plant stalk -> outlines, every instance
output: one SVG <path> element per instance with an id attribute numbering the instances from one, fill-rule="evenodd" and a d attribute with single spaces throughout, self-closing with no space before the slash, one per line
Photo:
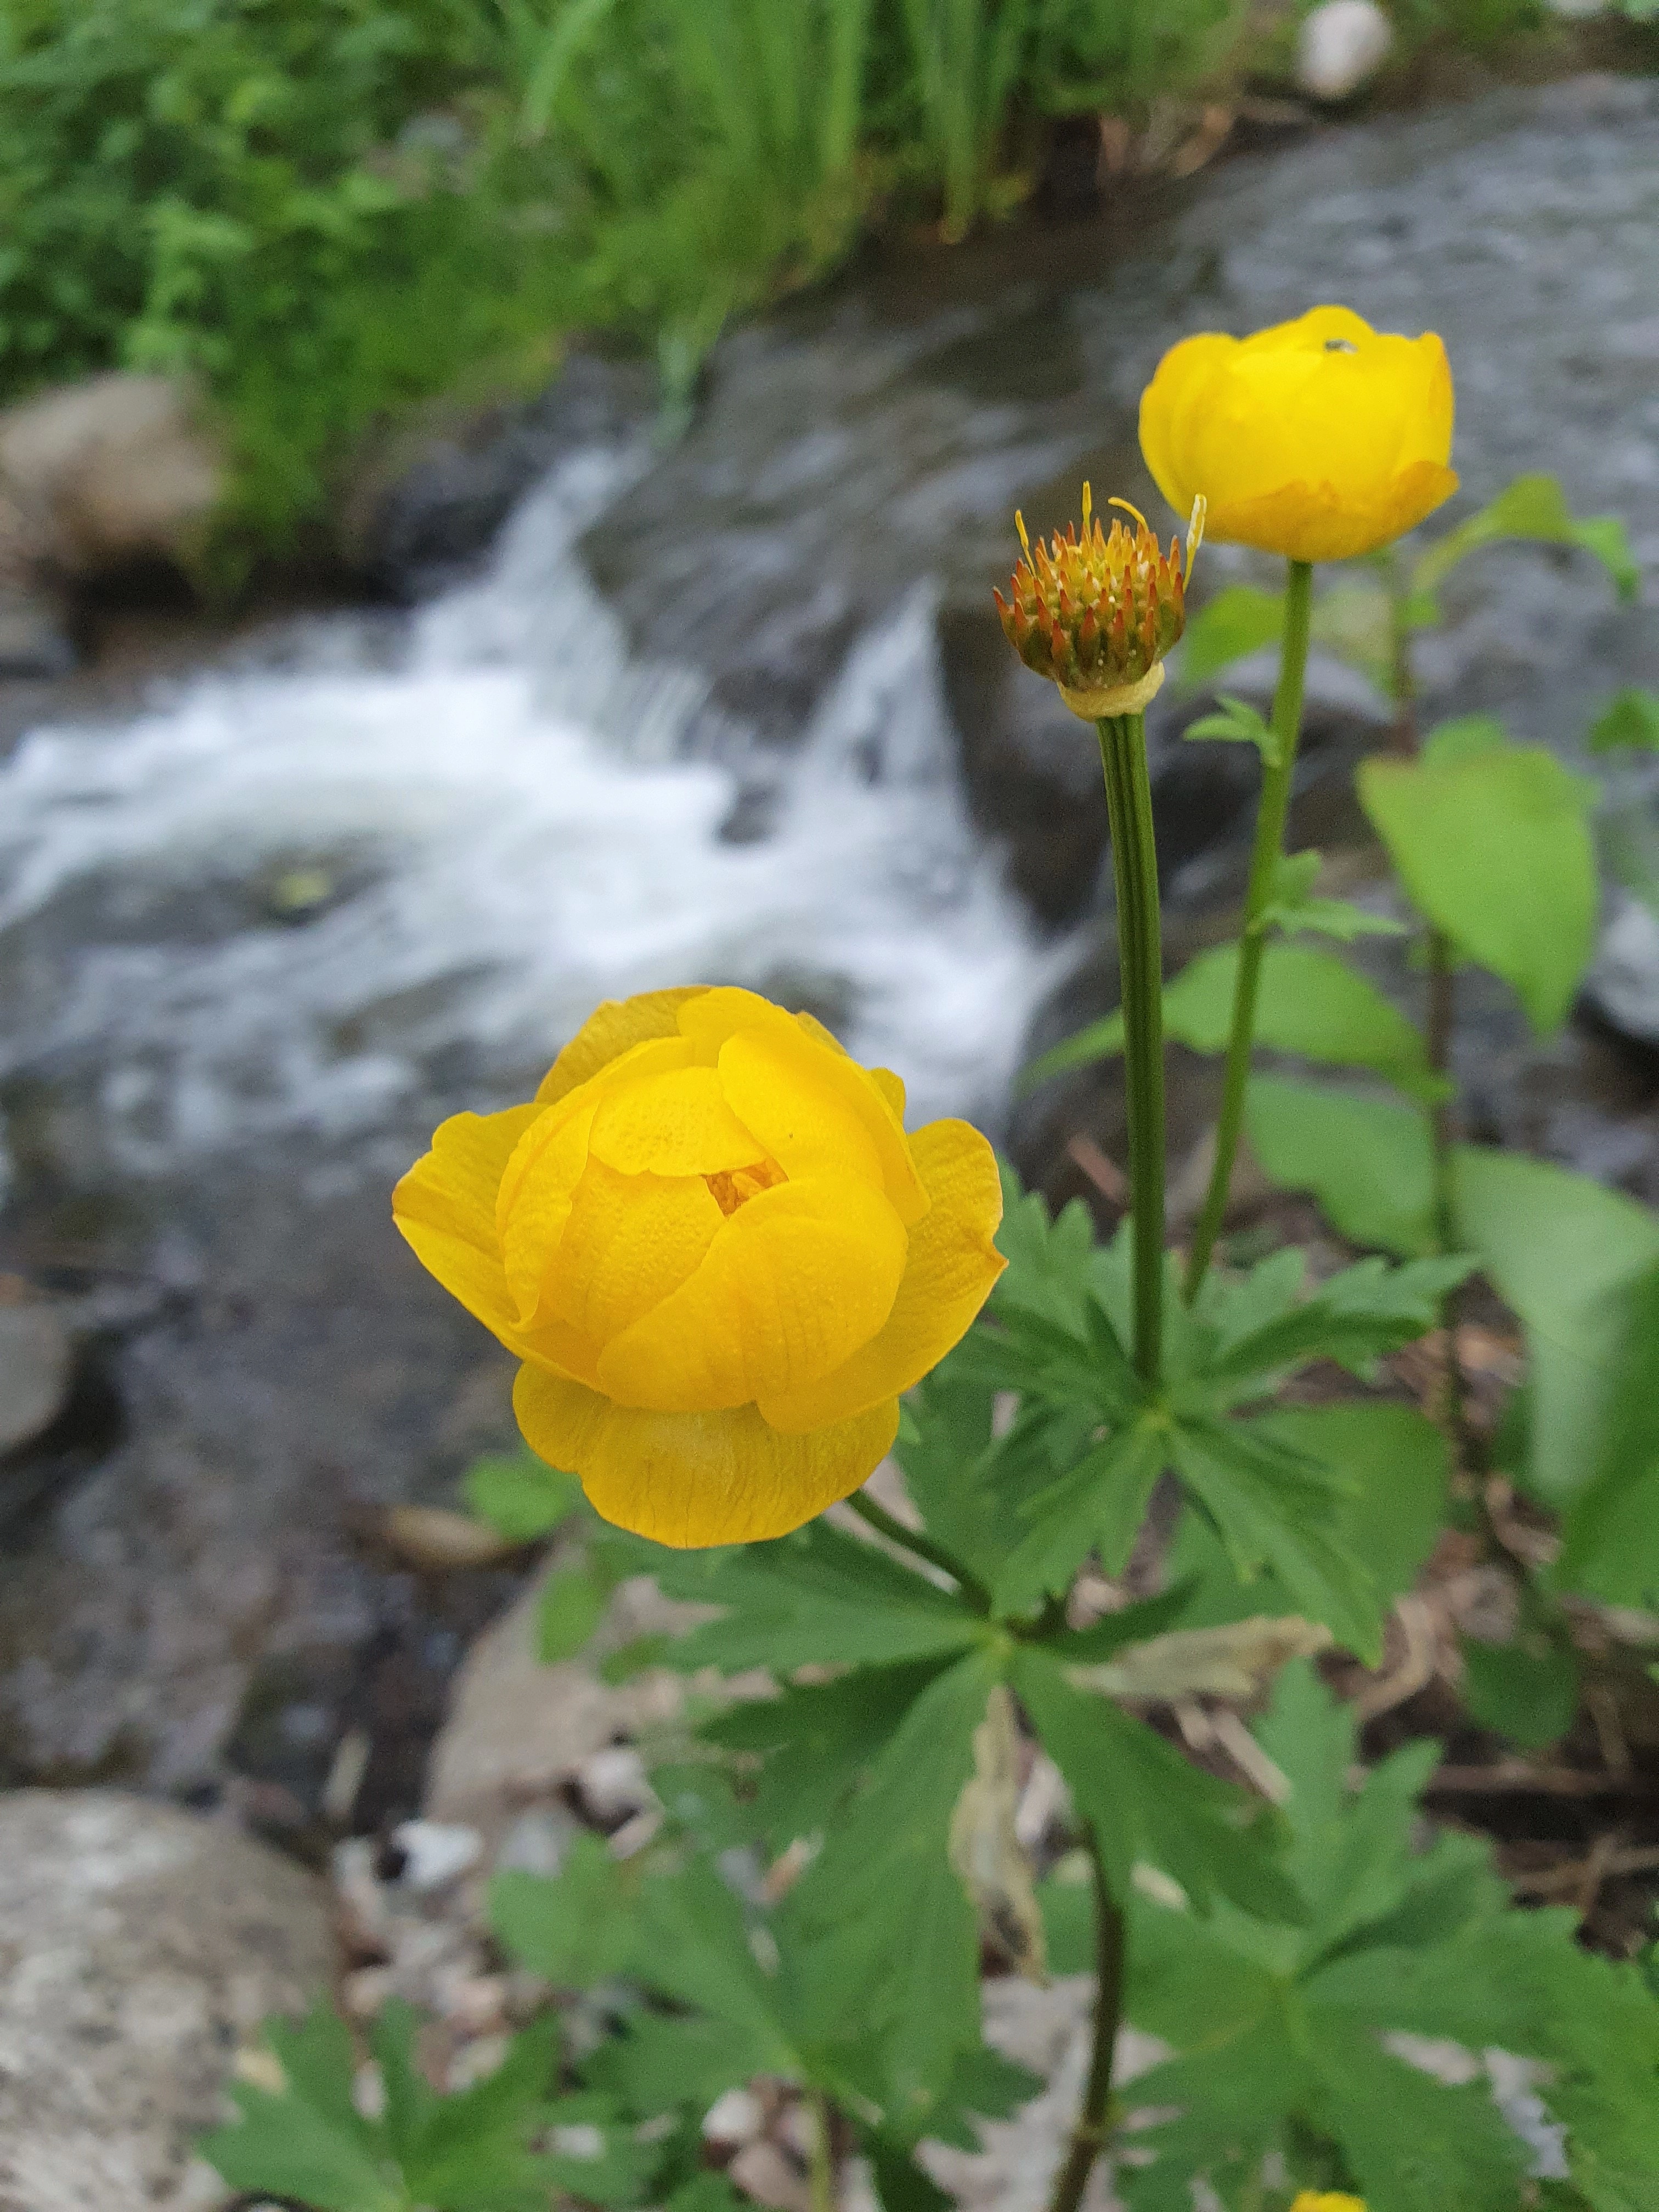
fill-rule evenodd
<path id="1" fill-rule="evenodd" d="M 1137 1373 L 1154 1390 L 1161 1381 L 1165 1223 L 1165 1157 L 1161 934 L 1157 862 L 1146 750 L 1144 714 L 1102 719 L 1097 726 L 1108 799 L 1116 897 L 1127 1103 L 1134 1317 L 1133 1360 Z"/>
<path id="2" fill-rule="evenodd" d="M 1448 1075 L 1455 1010 L 1455 969 L 1451 945 L 1443 932 L 1431 928 L 1427 939 L 1428 982 L 1425 1031 L 1426 1059 L 1434 1074 Z M 1434 1224 L 1437 1245 L 1443 1253 L 1454 1252 L 1458 1247 L 1454 1182 L 1455 1106 L 1450 1098 L 1436 1102 L 1431 1112 Z M 1438 1418 L 1453 1450 L 1455 1466 L 1468 1464 L 1469 1447 L 1457 1337 L 1461 1300 L 1458 1290 L 1447 1291 L 1442 1305 L 1441 1324 L 1445 1341 Z"/>
<path id="3" fill-rule="evenodd" d="M 1223 1223 L 1242 1130 L 1266 937 L 1261 919 L 1272 900 L 1289 811 L 1301 718 L 1311 617 L 1312 564 L 1291 561 L 1289 567 L 1280 668 L 1271 719 L 1279 757 L 1265 770 L 1255 838 L 1229 1039 L 1223 1097 L 1209 1184 L 1190 1249 L 1182 1291 L 1187 1303 L 1192 1304 L 1203 1281 Z"/>
<path id="4" fill-rule="evenodd" d="M 1126 1948 L 1124 1916 L 1111 1897 L 1097 1836 L 1091 1829 L 1087 1835 L 1096 1911 L 1097 1985 L 1090 2069 L 1079 2116 L 1066 2160 L 1056 2179 L 1048 2212 L 1079 2212 L 1091 2171 L 1109 2136 L 1111 2082 L 1117 2035 L 1121 2022 Z"/>
<path id="5" fill-rule="evenodd" d="M 842 1502 L 870 1528 L 918 1559 L 922 1559 L 948 1575 L 957 1585 L 964 1600 L 976 1611 L 989 1613 L 990 1592 L 946 1552 L 921 1531 L 908 1528 L 861 1491 L 856 1491 Z"/>

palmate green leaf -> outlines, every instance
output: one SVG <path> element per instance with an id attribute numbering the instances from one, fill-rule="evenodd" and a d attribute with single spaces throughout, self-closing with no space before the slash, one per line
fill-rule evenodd
<path id="1" fill-rule="evenodd" d="M 639 1869 L 617 1862 L 599 1837 L 584 1832 L 574 1838 L 558 1875 L 550 1877 L 512 1869 L 494 1874 L 489 1886 L 489 1917 L 493 1932 L 514 1960 L 561 1989 L 585 1990 L 628 1970 L 635 1954 L 637 1926 L 635 1899 L 639 1886 Z"/>
<path id="2" fill-rule="evenodd" d="M 1025 1193 L 1012 1164 L 999 1158 L 1004 1192 L 1004 1215 L 995 1242 L 1008 1264 L 993 1290 L 989 1310 L 994 1316 L 1017 1309 L 1069 1328 L 1079 1326 L 1091 1288 L 1096 1240 L 1092 1218 L 1081 1200 L 1074 1200 L 1053 1218 L 1040 1193 Z M 1036 1079 L 1028 1070 L 1022 1082 Z"/>
<path id="3" fill-rule="evenodd" d="M 270 2022 L 266 2037 L 286 2075 L 286 2087 L 277 2094 L 235 2080 L 228 2087 L 240 2118 L 201 2139 L 200 2153 L 233 2190 L 294 2197 L 324 2212 L 405 2212 L 411 2203 L 382 2125 L 362 2119 L 351 2100 L 356 2059 L 348 2029 L 327 2003 L 320 2001 L 303 2024 Z"/>
<path id="4" fill-rule="evenodd" d="M 787 1899 L 780 1917 L 780 1940 L 793 1966 L 796 2014 L 801 2040 L 816 2047 L 872 2040 L 885 2127 L 902 2142 L 918 2138 L 946 2093 L 960 2057 L 981 2044 L 977 1916 L 948 1856 L 951 1817 L 974 1769 L 973 1740 L 1003 1664 L 994 1650 L 981 1649 L 940 1674 L 916 1699 L 870 1770 L 866 1786 Z"/>
<path id="5" fill-rule="evenodd" d="M 1152 1729 L 1103 1698 L 1071 1684 L 1060 1658 L 1046 1650 L 1027 1645 L 1015 1654 L 1011 1680 L 1045 1747 L 1067 1781 L 1078 1813 L 1095 1832 L 1115 1898 L 1128 1900 L 1133 1865 L 1144 1860 L 1170 1874 L 1200 1907 L 1219 1893 L 1265 1913 L 1295 1920 L 1302 1910 L 1294 1888 L 1243 1823 L 1248 1806 L 1238 1794 L 1194 1766 Z"/>
<path id="6" fill-rule="evenodd" d="M 1482 546 L 1505 541 L 1547 543 L 1580 548 L 1591 553 L 1607 569 L 1622 599 L 1633 599 L 1639 589 L 1641 570 L 1631 550 L 1623 523 L 1615 516 L 1578 519 L 1572 515 L 1558 478 L 1539 472 L 1517 477 L 1490 504 L 1443 538 L 1419 559 L 1413 573 L 1413 587 L 1417 592 L 1434 594 L 1461 561 Z"/>
<path id="7" fill-rule="evenodd" d="M 586 2205 L 630 2206 L 638 2204 L 661 2154 L 654 2141 L 641 2142 L 632 2114 L 615 2099 L 580 2093 L 557 2098 L 547 2109 L 545 2121 L 551 2146 L 544 2160 L 547 2179 L 556 2191 Z M 583 2139 L 580 2149 L 574 2147 L 577 2136 Z"/>
<path id="8" fill-rule="evenodd" d="M 1277 733 L 1257 709 L 1231 695 L 1219 694 L 1220 710 L 1197 718 L 1181 732 L 1184 740 L 1218 740 L 1252 744 L 1257 747 L 1266 767 L 1276 768 L 1281 761 L 1281 747 Z"/>
<path id="9" fill-rule="evenodd" d="M 1372 755 L 1358 770 L 1358 795 L 1413 904 L 1449 938 L 1460 956 L 1491 970 L 1514 988 L 1536 1033 L 1547 1034 L 1565 1019 L 1593 953 L 1598 894 L 1595 854 L 1587 818 L 1588 787 L 1542 747 L 1448 745 L 1437 755 L 1432 738 L 1418 761 Z"/>
<path id="10" fill-rule="evenodd" d="M 1151 1492 L 1169 1460 L 1168 1427 L 1154 1420 L 1142 1419 L 1091 1448 L 1036 1500 L 1024 1532 L 1008 1553 L 993 1587 L 993 1607 L 1000 1618 L 1016 1617 L 1068 1587 L 1079 1565 L 1091 1552 L 1097 1553 L 1107 1575 L 1121 1573 L 1141 1525 Z"/>
<path id="11" fill-rule="evenodd" d="M 1214 1524 L 1236 1576 L 1248 1585 L 1264 1567 L 1271 1567 L 1292 1611 L 1329 1627 L 1334 1638 L 1370 1665 L 1381 1656 L 1382 1600 L 1374 1577 L 1348 1543 L 1340 1504 L 1355 1490 L 1352 1478 L 1290 1443 L 1265 1420 L 1183 1420 L 1172 1433 L 1172 1455 L 1184 1486 Z"/>
<path id="12" fill-rule="evenodd" d="M 1192 690 L 1203 685 L 1225 667 L 1279 639 L 1284 623 L 1284 596 L 1247 586 L 1231 586 L 1217 593 L 1188 619 L 1182 641 L 1179 672 L 1182 687 Z"/>
<path id="13" fill-rule="evenodd" d="M 1363 1376 L 1382 1354 L 1400 1349 L 1437 1324 L 1444 1296 L 1471 1273 L 1476 1262 L 1466 1255 L 1419 1259 L 1393 1267 L 1380 1258 L 1364 1259 L 1323 1281 L 1310 1297 L 1220 1348 L 1202 1372 L 1205 1382 L 1222 1385 L 1230 1395 L 1262 1395 L 1288 1370 L 1327 1358 Z"/>
<path id="14" fill-rule="evenodd" d="M 384 2116 L 371 2122 L 356 2112 L 351 2094 L 357 2062 L 349 2033 L 331 2008 L 320 2003 L 303 2024 L 270 2023 L 267 2034 L 287 2081 L 277 2094 L 242 2082 L 231 2085 L 242 2118 L 203 2139 L 201 2152 L 234 2189 L 294 2197 L 324 2212 L 410 2212 L 417 2205 L 444 2212 L 543 2212 L 552 2179 L 549 2164 L 530 2147 L 548 2120 L 557 2050 L 556 2024 L 540 2022 L 515 2037 L 499 2069 L 466 2089 L 444 2097 L 431 2089 L 414 2062 L 415 2016 L 407 2006 L 394 2001 L 380 2014 L 371 2038 L 386 2092 Z"/>
<path id="15" fill-rule="evenodd" d="M 1436 1747 L 1411 1745 L 1351 1789 L 1355 1723 L 1305 1665 L 1286 1668 L 1257 1736 L 1292 1785 L 1283 1812 L 1285 1866 L 1310 1908 L 1304 1927 L 1267 1925 L 1219 1903 L 1207 1918 L 1135 1898 L 1128 1948 L 1127 2017 L 1173 2045 L 1178 2057 L 1136 2081 L 1135 2104 L 1181 2106 L 1179 2116 L 1136 2130 L 1134 2140 L 1158 2154 L 1152 2167 L 1120 2172 L 1119 2186 L 1137 2212 L 1185 2206 L 1191 2178 L 1203 2173 L 1224 2191 L 1273 2148 L 1303 2173 L 1302 2147 L 1322 2138 L 1334 2143 L 1340 2180 L 1378 2212 L 1419 2212 L 1426 2205 L 1483 2212 L 1515 2203 L 1529 2151 L 1504 2125 L 1483 2083 L 1454 2088 L 1405 2065 L 1384 2048 L 1383 2038 L 1404 2033 L 1535 2057 L 1552 2070 L 1539 2087 L 1548 2115 L 1565 2126 L 1574 2180 L 1593 2205 L 1630 2212 L 1659 2199 L 1659 2002 L 1639 1972 L 1582 1951 L 1571 1913 L 1516 1911 L 1481 1841 L 1454 1833 L 1417 1849 L 1417 1792 Z"/>
<path id="16" fill-rule="evenodd" d="M 1659 750 L 1659 694 L 1638 687 L 1625 687 L 1615 694 L 1591 726 L 1587 739 L 1589 750 L 1598 754 L 1623 750 Z"/>
<path id="17" fill-rule="evenodd" d="M 1311 1460 L 1341 1469 L 1354 1486 L 1334 1499 L 1334 1526 L 1350 1551 L 1366 1564 L 1384 1607 L 1412 1586 L 1434 1546 L 1446 1515 L 1449 1457 L 1442 1431 L 1414 1408 L 1390 1403 L 1364 1401 L 1279 1410 L 1258 1417 L 1269 1433 Z M 1188 1591 L 1178 1618 L 1182 1626 L 1199 1627 L 1294 1611 L 1289 1592 L 1270 1568 L 1247 1583 L 1237 1577 L 1214 1529 L 1200 1513 L 1189 1509 L 1182 1516 L 1165 1563 L 1166 1576 Z"/>
<path id="18" fill-rule="evenodd" d="M 860 1667 L 829 1683 L 787 1687 L 776 1698 L 744 1702 L 701 1724 L 701 1740 L 745 1757 L 755 1765 L 747 1808 L 755 1830 L 775 1850 L 829 1826 L 919 1696 L 949 1662 L 948 1657 L 884 1668 Z"/>
<path id="19" fill-rule="evenodd" d="M 1429 1069 L 1421 1034 L 1373 985 L 1334 955 L 1314 948 L 1274 943 L 1267 947 L 1261 964 L 1255 1029 L 1257 1044 L 1328 1063 L 1370 1069 L 1414 1096 L 1431 1101 L 1444 1093 L 1445 1084 Z M 1218 1054 L 1225 1049 L 1231 1026 L 1240 947 L 1218 946 L 1194 960 L 1164 991 L 1164 1021 L 1167 1035 L 1200 1053 Z M 1026 1088 L 1066 1070 L 1122 1052 L 1121 1013 L 1107 1017 L 1037 1058 L 1021 1077 Z"/>
<path id="20" fill-rule="evenodd" d="M 1435 1248 L 1432 1149 L 1428 1116 L 1419 1109 L 1259 1073 L 1252 1077 L 1246 1099 L 1245 1127 L 1250 1147 L 1269 1178 L 1285 1188 L 1310 1190 L 1335 1226 L 1357 1244 L 1382 1249 L 1406 1258 L 1429 1253 Z"/>
<path id="21" fill-rule="evenodd" d="M 1599 1475 L 1621 1370 L 1616 1351 L 1624 1328 L 1623 1303 L 1638 1280 L 1659 1261 L 1659 1219 L 1637 1202 L 1586 1177 L 1552 1164 L 1484 1147 L 1462 1146 L 1455 1155 L 1455 1206 L 1459 1241 L 1480 1257 L 1482 1269 L 1526 1328 L 1530 1389 L 1529 1449 L 1522 1477 L 1532 1492 L 1556 1508 L 1564 1508 Z"/>
<path id="22" fill-rule="evenodd" d="M 726 1608 L 724 1617 L 691 1630 L 665 1648 L 662 1661 L 687 1674 L 711 1665 L 731 1674 L 761 1666 L 782 1673 L 808 1663 L 880 1664 L 952 1651 L 973 1643 L 980 1633 L 978 1620 L 954 1600 L 875 1547 L 819 1521 L 775 1541 L 702 1552 L 665 1553 L 653 1546 L 648 1568 L 667 1596 Z"/>

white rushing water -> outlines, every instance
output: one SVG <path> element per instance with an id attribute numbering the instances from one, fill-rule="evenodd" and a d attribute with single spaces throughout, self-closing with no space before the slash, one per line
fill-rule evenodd
<path id="1" fill-rule="evenodd" d="M 637 460 L 594 452 L 568 463 L 519 510 L 489 574 L 413 617 L 393 665 L 376 665 L 372 627 L 346 618 L 297 630 L 283 664 L 205 675 L 123 727 L 38 729 L 0 773 L 0 1071 L 93 1073 L 102 1146 L 124 1167 L 157 1170 L 264 1133 L 303 1128 L 332 1139 L 373 1130 L 448 1047 L 470 1046 L 514 1068 L 543 1061 L 600 998 L 688 981 L 808 979 L 817 998 L 843 1006 L 848 1046 L 906 1077 L 916 1119 L 946 1111 L 995 1115 L 1034 1004 L 1057 971 L 969 818 L 943 698 L 926 587 L 860 643 L 785 773 L 774 828 L 758 842 L 720 836 L 739 787 L 732 770 L 684 755 L 704 688 L 690 672 L 636 665 L 573 549 L 582 525 L 625 484 Z M 249 889 L 310 866 L 339 886 L 303 927 L 283 926 Z"/>

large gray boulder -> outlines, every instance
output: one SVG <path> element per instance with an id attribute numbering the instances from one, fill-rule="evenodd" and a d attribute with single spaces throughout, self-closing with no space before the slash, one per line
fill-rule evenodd
<path id="1" fill-rule="evenodd" d="M 231 2197 L 191 2153 L 196 2136 L 227 2115 L 222 2089 L 240 2046 L 252 2043 L 267 2013 L 303 2008 L 325 1983 L 332 1960 L 329 1916 L 320 1887 L 301 1869 L 237 1832 L 163 1805 L 109 1791 L 26 1790 L 0 1796 L 0 2212 L 204 2212 Z"/>

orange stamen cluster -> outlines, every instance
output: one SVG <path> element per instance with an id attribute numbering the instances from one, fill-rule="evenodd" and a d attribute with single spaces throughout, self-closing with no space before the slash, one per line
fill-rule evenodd
<path id="1" fill-rule="evenodd" d="M 1091 693 L 1139 683 L 1161 660 L 1183 633 L 1185 579 L 1178 541 L 1172 539 L 1167 555 L 1140 514 L 1121 500 L 1109 501 L 1133 516 L 1134 529 L 1115 519 L 1108 533 L 1092 512 L 1091 487 L 1085 483 L 1082 534 L 1071 524 L 1065 535 L 1032 547 L 1021 515 L 1016 517 L 1024 557 L 1012 573 L 1010 600 L 994 592 L 1005 634 L 1028 667 L 1071 690 Z"/>

